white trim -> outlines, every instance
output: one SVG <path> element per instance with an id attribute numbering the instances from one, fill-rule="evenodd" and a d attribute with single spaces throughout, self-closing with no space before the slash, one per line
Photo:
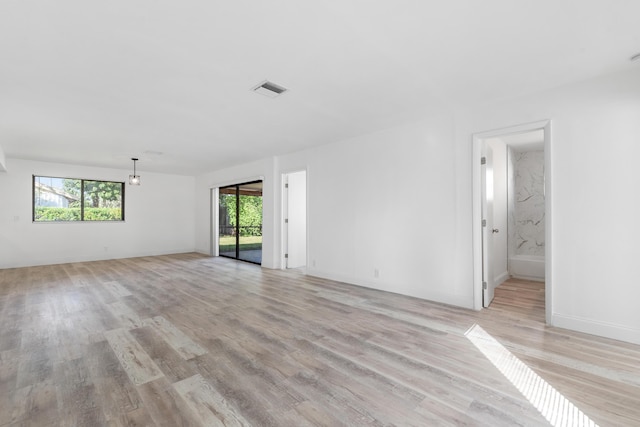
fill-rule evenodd
<path id="1" fill-rule="evenodd" d="M 531 276 L 515 274 L 511 276 L 511 277 L 515 279 L 525 280 L 539 282 L 545 282 L 545 279 L 538 276 Z"/>
<path id="2" fill-rule="evenodd" d="M 447 293 L 432 293 L 428 292 L 422 293 L 408 293 L 403 290 L 394 292 L 392 284 L 387 287 L 383 287 L 386 283 L 378 281 L 367 280 L 354 276 L 328 272 L 312 268 L 307 267 L 305 274 L 310 276 L 347 284 L 376 290 L 382 292 L 386 292 L 416 298 L 430 302 L 451 305 L 460 308 L 471 308 L 470 301 L 466 296 L 454 295 Z"/>
<path id="3" fill-rule="evenodd" d="M 281 201 L 280 234 L 281 243 L 280 248 L 280 269 L 285 270 L 287 267 L 287 261 L 285 258 L 288 242 L 286 241 L 284 220 L 288 213 L 288 193 L 285 197 L 285 187 L 288 175 L 300 172 L 305 172 L 305 186 L 306 222 L 306 248 L 305 273 L 309 265 L 309 175 L 307 167 L 301 169 L 294 169 L 281 172 L 280 178 L 281 194 L 280 203 Z"/>
<path id="4" fill-rule="evenodd" d="M 546 279 L 545 283 L 546 309 L 545 316 L 547 324 L 553 325 L 553 292 L 552 283 L 553 277 L 552 252 L 553 248 L 552 231 L 553 210 L 552 183 L 552 163 L 551 120 L 544 120 L 498 129 L 472 134 L 472 201 L 473 265 L 473 309 L 482 310 L 482 231 L 481 170 L 481 142 L 486 139 L 544 129 L 545 175 L 545 237 L 546 241 L 545 252 L 545 273 Z"/>
<path id="5" fill-rule="evenodd" d="M 494 283 L 495 287 L 497 287 L 510 278 L 509 272 L 507 271 L 505 271 L 499 275 L 494 277 Z"/>
<path id="6" fill-rule="evenodd" d="M 481 139 L 473 134 L 472 145 L 472 225 L 473 265 L 473 308 L 476 310 L 482 310 L 482 304 L 483 292 L 482 285 L 483 280 L 482 273 L 483 268 L 482 261 L 482 197 L 482 169 L 481 165 L 482 149 Z"/>
<path id="7" fill-rule="evenodd" d="M 74 263 L 98 261 L 145 257 L 168 255 L 177 254 L 199 252 L 194 248 L 183 248 L 185 247 L 162 250 L 142 251 L 136 250 L 132 251 L 122 252 L 116 255 L 112 254 L 93 254 L 77 256 L 63 256 L 51 258 L 39 258 L 28 260 L 21 260 L 17 263 L 7 264 L 0 263 L 0 269 L 19 268 L 25 267 L 40 266 Z"/>
<path id="8" fill-rule="evenodd" d="M 212 184 L 209 185 L 209 188 L 218 188 L 235 185 L 256 181 L 260 180 L 264 182 L 265 178 L 261 174 L 260 176 L 256 176 L 244 178 L 235 179 Z"/>
<path id="9" fill-rule="evenodd" d="M 551 121 L 547 120 L 544 125 L 544 145 L 545 167 L 544 180 L 545 178 L 545 308 L 545 320 L 548 325 L 554 325 L 554 320 L 552 315 L 554 311 L 553 306 L 553 250 L 554 245 L 553 234 L 553 220 L 554 216 L 553 205 L 553 176 L 552 151 L 553 147 L 551 143 L 552 137 L 552 130 Z"/>
<path id="10" fill-rule="evenodd" d="M 219 188 L 211 188 L 210 191 L 210 207 L 211 211 L 210 214 L 211 228 L 210 251 L 209 256 L 219 256 L 219 246 L 217 243 L 219 239 Z"/>
<path id="11" fill-rule="evenodd" d="M 0 147 L 0 172 L 7 172 L 6 161 L 5 153 L 4 152 L 1 146 Z"/>
<path id="12" fill-rule="evenodd" d="M 210 231 L 210 255 L 215 257 L 219 256 L 219 245 L 217 244 L 219 237 L 219 188 L 257 181 L 262 181 L 263 185 L 263 192 L 264 190 L 264 184 L 265 180 L 263 175 L 251 177 L 240 179 L 235 179 L 231 181 L 224 181 L 220 183 L 212 184 L 210 187 Z M 264 266 L 261 262 L 260 266 Z M 263 206 L 263 213 L 264 211 L 264 204 Z"/>
<path id="13" fill-rule="evenodd" d="M 287 250 L 288 243 L 286 233 L 287 228 L 285 225 L 285 220 L 287 215 L 288 205 L 288 195 L 286 191 L 286 185 L 288 180 L 288 176 L 289 172 L 283 172 L 280 177 L 281 195 L 280 201 L 281 203 L 280 232 L 280 239 L 281 243 L 280 248 L 280 269 L 285 270 L 286 268 L 286 263 L 285 254 Z"/>
<path id="14" fill-rule="evenodd" d="M 573 330 L 585 333 L 627 342 L 635 344 L 640 344 L 640 329 L 636 329 L 612 323 L 596 321 L 575 316 L 569 316 L 565 315 L 553 314 L 552 324 L 557 327 Z"/>

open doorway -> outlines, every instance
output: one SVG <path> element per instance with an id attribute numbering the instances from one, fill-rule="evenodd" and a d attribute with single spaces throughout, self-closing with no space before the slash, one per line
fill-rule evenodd
<path id="1" fill-rule="evenodd" d="M 283 209 L 283 257 L 282 268 L 299 268 L 306 267 L 307 262 L 307 186 L 306 171 L 300 171 L 283 174 Z"/>
<path id="2" fill-rule="evenodd" d="M 550 201 L 551 186 L 549 162 L 550 123 L 546 121 L 473 135 L 474 177 L 474 306 L 477 310 L 490 305 L 496 287 L 509 278 L 513 278 L 544 283 L 546 321 L 550 322 L 551 306 L 551 253 L 549 244 L 551 240 Z"/>

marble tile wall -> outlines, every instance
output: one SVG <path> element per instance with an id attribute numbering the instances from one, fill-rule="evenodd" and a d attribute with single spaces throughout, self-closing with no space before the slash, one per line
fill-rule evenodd
<path id="1" fill-rule="evenodd" d="M 507 209 L 508 214 L 507 223 L 507 229 L 508 233 L 507 237 L 508 241 L 508 259 L 511 259 L 515 255 L 516 241 L 515 212 L 515 187 L 514 178 L 515 180 L 514 163 L 515 153 L 512 147 L 507 146 L 507 200 L 508 204 Z"/>
<path id="2" fill-rule="evenodd" d="M 545 256 L 545 206 L 544 183 L 544 151 L 531 151 L 521 152 L 513 151 L 514 179 L 514 196 L 515 248 L 515 255 L 532 255 Z"/>

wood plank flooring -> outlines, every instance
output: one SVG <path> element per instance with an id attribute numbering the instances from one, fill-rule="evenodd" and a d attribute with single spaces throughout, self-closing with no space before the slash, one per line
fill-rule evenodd
<path id="1" fill-rule="evenodd" d="M 387 426 L 469 426 L 640 425 L 640 346 L 544 326 L 544 285 L 533 282 L 510 280 L 499 287 L 490 309 L 476 312 L 306 276 L 297 271 L 274 271 L 223 258 L 210 258 L 195 254 L 176 255 L 0 270 L 0 426 Z"/>

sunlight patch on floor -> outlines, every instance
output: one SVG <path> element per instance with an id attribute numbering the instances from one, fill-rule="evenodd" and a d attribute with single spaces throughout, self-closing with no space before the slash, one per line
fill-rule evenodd
<path id="1" fill-rule="evenodd" d="M 574 405 L 565 397 L 507 349 L 481 327 L 475 324 L 464 334 L 487 358 L 522 394 L 549 422 L 552 426 L 563 427 L 597 427 L 596 423 Z"/>

